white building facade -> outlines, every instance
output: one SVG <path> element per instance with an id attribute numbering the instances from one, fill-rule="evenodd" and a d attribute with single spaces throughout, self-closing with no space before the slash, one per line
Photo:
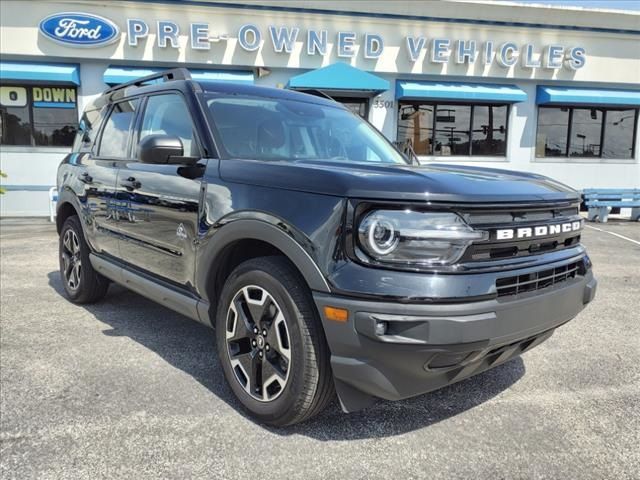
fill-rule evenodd
<path id="1" fill-rule="evenodd" d="M 414 151 L 422 162 L 442 162 L 529 171 L 545 174 L 578 189 L 592 187 L 640 187 L 640 143 L 638 112 L 640 108 L 640 14 L 457 1 L 240 1 L 105 0 L 100 2 L 56 1 L 31 2 L 4 0 L 0 4 L 0 162 L 6 194 L 1 197 L 1 216 L 47 215 L 49 188 L 54 185 L 56 168 L 71 146 L 85 104 L 109 86 L 170 67 L 185 66 L 198 78 L 296 89 L 331 96 L 367 119 L 401 149 Z"/>

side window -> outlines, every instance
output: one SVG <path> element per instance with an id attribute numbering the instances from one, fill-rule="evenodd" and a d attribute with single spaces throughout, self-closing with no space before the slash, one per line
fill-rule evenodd
<path id="1" fill-rule="evenodd" d="M 132 125 L 135 117 L 135 113 L 138 103 L 138 99 L 133 99 L 115 104 L 107 120 L 102 133 L 99 151 L 99 156 L 111 158 L 128 158 L 128 141 L 131 135 Z"/>
<path id="2" fill-rule="evenodd" d="M 84 112 L 79 124 L 78 132 L 74 141 L 73 150 L 76 151 L 86 151 L 92 148 L 94 143 L 102 121 L 106 112 L 106 106 L 101 109 L 89 110 Z"/>
<path id="3" fill-rule="evenodd" d="M 143 118 L 139 141 L 142 141 L 147 135 L 167 135 L 179 137 L 183 146 L 185 156 L 201 156 L 195 138 L 192 120 L 188 109 L 182 97 L 177 94 L 152 95 L 148 99 Z"/>

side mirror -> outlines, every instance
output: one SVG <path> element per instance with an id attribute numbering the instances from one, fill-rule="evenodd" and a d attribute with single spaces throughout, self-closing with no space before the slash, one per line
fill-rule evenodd
<path id="1" fill-rule="evenodd" d="M 142 163 L 157 164 L 173 164 L 171 163 L 181 164 L 186 162 L 181 161 L 183 158 L 183 146 L 181 141 L 177 136 L 163 135 L 148 135 L 139 143 L 138 154 L 139 159 Z"/>

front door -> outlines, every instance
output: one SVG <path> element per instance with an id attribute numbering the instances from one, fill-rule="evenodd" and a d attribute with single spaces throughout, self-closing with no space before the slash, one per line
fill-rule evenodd
<path id="1" fill-rule="evenodd" d="M 119 217 L 120 243 L 120 253 L 123 260 L 139 269 L 182 286 L 189 286 L 193 284 L 195 264 L 195 242 L 198 230 L 199 203 L 206 160 L 202 160 L 195 166 L 186 166 L 166 164 L 150 164 L 132 160 L 123 163 L 118 176 L 118 199 L 128 205 L 128 215 Z M 180 93 L 164 93 L 148 97 L 144 106 L 133 151 L 136 152 L 140 141 L 149 135 L 167 135 L 179 137 L 182 142 L 185 156 L 200 157 L 202 151 L 195 133 L 192 120 L 184 99 Z"/>

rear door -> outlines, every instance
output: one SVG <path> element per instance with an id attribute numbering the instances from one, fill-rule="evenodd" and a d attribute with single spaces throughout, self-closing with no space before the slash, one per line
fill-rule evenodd
<path id="1" fill-rule="evenodd" d="M 89 152 L 85 153 L 78 159 L 83 168 L 79 172 L 79 180 L 84 186 L 84 198 L 80 198 L 85 205 L 84 216 L 87 238 L 96 252 L 115 257 L 119 256 L 118 230 L 117 225 L 119 210 L 116 194 L 117 174 L 120 163 L 128 157 L 136 111 L 139 99 L 117 102 L 109 109 L 98 141 Z M 91 122 L 88 115 L 83 121 Z"/>
<path id="2" fill-rule="evenodd" d="M 119 229 L 121 233 L 120 250 L 122 258 L 133 266 L 181 286 L 193 285 L 195 262 L 195 246 L 198 230 L 199 208 L 206 160 L 202 159 L 194 166 L 142 163 L 133 159 L 123 163 L 119 172 L 118 183 L 118 199 L 128 205 L 130 215 L 119 217 Z M 138 122 L 133 150 L 137 152 L 137 146 L 147 135 L 168 135 L 180 138 L 186 156 L 202 158 L 202 151 L 187 104 L 181 93 L 171 91 L 148 96 Z"/>

